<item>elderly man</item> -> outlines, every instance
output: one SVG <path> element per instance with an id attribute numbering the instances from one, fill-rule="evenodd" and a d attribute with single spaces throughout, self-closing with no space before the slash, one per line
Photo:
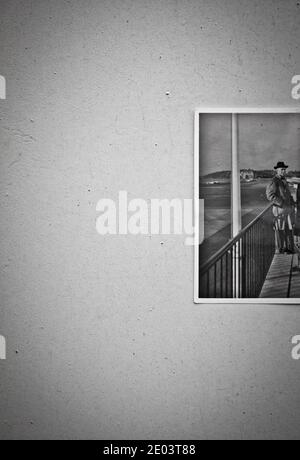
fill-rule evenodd
<path id="1" fill-rule="evenodd" d="M 273 203 L 274 227 L 275 235 L 276 254 L 287 252 L 288 253 L 294 253 L 293 225 L 295 213 L 295 203 L 290 190 L 289 185 L 286 179 L 286 171 L 288 167 L 284 162 L 280 161 L 274 168 L 276 170 L 276 174 L 267 188 L 266 192 L 268 200 Z"/>

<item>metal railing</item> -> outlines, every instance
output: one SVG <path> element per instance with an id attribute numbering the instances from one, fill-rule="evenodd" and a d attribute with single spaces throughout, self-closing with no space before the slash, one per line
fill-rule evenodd
<path id="1" fill-rule="evenodd" d="M 239 233 L 236 237 L 232 239 L 213 256 L 206 262 L 200 266 L 199 275 L 199 298 L 257 298 L 259 296 L 274 256 L 275 248 L 275 243 L 273 225 L 272 205 L 270 205 L 262 212 Z"/>

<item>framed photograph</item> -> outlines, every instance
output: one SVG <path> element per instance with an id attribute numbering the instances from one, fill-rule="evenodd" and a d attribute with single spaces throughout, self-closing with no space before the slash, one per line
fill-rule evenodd
<path id="1" fill-rule="evenodd" d="M 195 303 L 279 303 L 300 304 L 300 107 L 287 108 L 208 108 L 196 110 L 194 131 L 195 187 L 194 193 L 195 207 L 195 266 L 194 299 Z M 199 209 L 205 210 L 200 214 Z"/>

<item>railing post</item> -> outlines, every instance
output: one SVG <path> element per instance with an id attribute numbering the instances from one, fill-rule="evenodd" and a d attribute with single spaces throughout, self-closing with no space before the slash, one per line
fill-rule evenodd
<path id="1" fill-rule="evenodd" d="M 233 238 L 237 236 L 241 230 L 242 226 L 241 219 L 241 197 L 240 174 L 239 152 L 238 145 L 238 115 L 234 112 L 232 116 L 232 172 L 231 187 L 232 231 L 232 236 Z M 241 249 L 237 243 L 234 253 L 234 259 L 233 263 L 234 269 L 234 297 L 239 298 L 239 288 L 241 280 L 240 278 L 241 274 L 240 270 L 241 266 L 241 256 L 242 258 Z"/>
<path id="2" fill-rule="evenodd" d="M 238 235 L 241 230 L 241 197 L 240 174 L 239 149 L 238 148 L 238 114 L 232 114 L 232 184 L 231 188 L 232 216 L 232 236 L 233 238 Z"/>

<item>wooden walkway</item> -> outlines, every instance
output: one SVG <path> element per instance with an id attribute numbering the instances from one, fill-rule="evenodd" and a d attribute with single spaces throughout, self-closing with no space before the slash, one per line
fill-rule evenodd
<path id="1" fill-rule="evenodd" d="M 280 255 L 275 255 L 261 292 L 260 298 L 300 298 L 300 271 L 298 268 L 298 254 L 293 255 L 279 254 Z"/>

